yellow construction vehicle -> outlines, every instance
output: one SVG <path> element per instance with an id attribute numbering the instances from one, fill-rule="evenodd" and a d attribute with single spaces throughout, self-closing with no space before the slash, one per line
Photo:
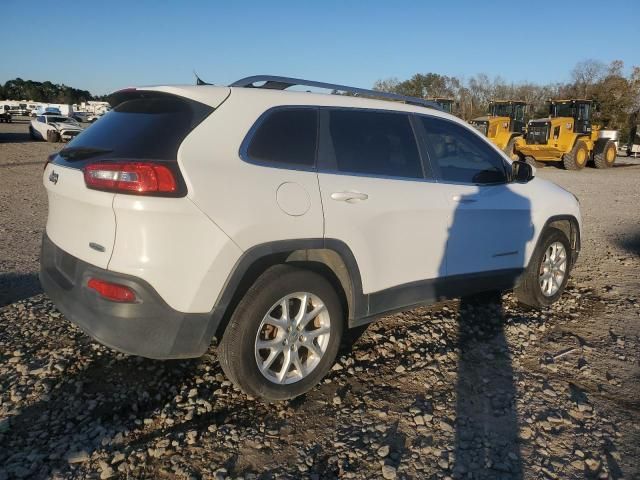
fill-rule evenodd
<path id="1" fill-rule="evenodd" d="M 451 114 L 452 112 L 452 108 L 455 100 L 451 98 L 441 97 L 435 97 L 431 98 L 427 98 L 427 100 L 433 101 L 435 103 L 439 105 L 442 109 L 444 111 Z"/>
<path id="2" fill-rule="evenodd" d="M 485 116 L 475 118 L 469 122 L 482 133 L 493 143 L 510 157 L 514 160 L 518 158 L 514 151 L 514 146 L 517 138 L 523 135 L 525 124 L 525 114 L 527 103 L 523 101 L 500 100 L 490 102 L 489 107 L 489 114 Z"/>
<path id="3" fill-rule="evenodd" d="M 591 159 L 597 168 L 608 168 L 614 164 L 616 157 L 616 147 L 614 141 L 610 138 L 606 137 L 600 126 L 592 125 L 591 120 L 593 105 L 592 100 L 579 99 L 549 100 L 549 117 L 528 121 L 525 135 L 516 141 L 515 150 L 519 156 L 541 162 L 552 161 L 562 161 L 566 170 L 576 170 L 584 168 Z"/>

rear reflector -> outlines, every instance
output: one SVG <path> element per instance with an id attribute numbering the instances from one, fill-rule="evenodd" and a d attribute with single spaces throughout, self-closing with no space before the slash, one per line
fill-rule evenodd
<path id="1" fill-rule="evenodd" d="M 135 162 L 101 162 L 85 166 L 83 170 L 86 186 L 92 189 L 124 193 L 145 194 L 170 194 L 177 193 L 178 186 L 175 174 L 171 169 L 164 165 L 155 163 Z"/>
<path id="2" fill-rule="evenodd" d="M 88 288 L 96 291 L 104 298 L 111 301 L 125 303 L 134 303 L 136 300 L 136 296 L 134 291 L 128 287 L 122 285 L 101 280 L 94 278 L 90 278 L 87 284 Z"/>

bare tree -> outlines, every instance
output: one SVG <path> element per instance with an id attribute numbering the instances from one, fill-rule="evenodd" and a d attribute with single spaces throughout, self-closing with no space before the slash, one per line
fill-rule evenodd
<path id="1" fill-rule="evenodd" d="M 594 120 L 612 128 L 620 128 L 624 139 L 627 130 L 628 118 L 631 113 L 640 111 L 640 66 L 632 67 L 630 75 L 624 76 L 624 63 L 617 59 L 608 65 L 596 60 L 585 60 L 576 64 L 571 73 L 572 82 L 537 85 L 529 82 L 517 84 L 511 83 L 499 76 L 492 78 L 482 73 L 466 78 L 450 77 L 434 73 L 416 74 L 409 79 L 402 81 L 396 78 L 390 78 L 376 81 L 373 89 L 422 97 L 452 97 L 455 101 L 454 112 L 463 119 L 468 120 L 487 113 L 489 102 L 496 99 L 513 100 L 523 100 L 529 104 L 529 116 L 536 118 L 548 116 L 547 100 L 557 98 L 585 98 L 595 100 L 600 107 L 599 117 Z"/>
<path id="2" fill-rule="evenodd" d="M 390 77 L 392 78 L 383 79 L 375 81 L 373 86 L 373 90 L 377 90 L 377 91 L 393 93 L 397 92 L 397 88 L 400 82 L 397 77 Z"/>
<path id="3" fill-rule="evenodd" d="M 604 63 L 600 61 L 592 59 L 588 59 L 577 63 L 571 73 L 571 77 L 576 88 L 578 96 L 583 98 L 587 98 L 591 92 L 592 87 L 602 79 L 606 72 L 606 67 Z"/>

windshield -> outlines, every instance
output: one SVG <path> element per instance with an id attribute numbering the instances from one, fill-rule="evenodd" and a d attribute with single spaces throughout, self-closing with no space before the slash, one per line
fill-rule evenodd
<path id="1" fill-rule="evenodd" d="M 56 116 L 47 116 L 49 123 L 54 123 L 52 122 L 59 123 L 76 123 L 75 121 L 70 118 L 66 117 Z"/>
<path id="2" fill-rule="evenodd" d="M 574 105 L 570 102 L 566 102 L 564 103 L 558 103 L 551 106 L 556 112 L 552 112 L 553 116 L 558 117 L 574 117 Z"/>
<path id="3" fill-rule="evenodd" d="M 509 104 L 492 104 L 490 110 L 491 116 L 500 116 L 511 117 L 513 105 Z"/>
<path id="4" fill-rule="evenodd" d="M 444 111 L 448 113 L 452 113 L 452 104 L 453 102 L 449 100 L 436 100 L 436 101 L 442 109 Z"/>

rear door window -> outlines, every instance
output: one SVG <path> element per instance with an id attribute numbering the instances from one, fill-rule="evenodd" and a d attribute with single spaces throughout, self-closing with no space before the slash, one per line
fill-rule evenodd
<path id="1" fill-rule="evenodd" d="M 316 154 L 318 113 L 316 108 L 285 108 L 272 110 L 258 121 L 254 132 L 249 135 L 245 159 L 252 162 L 277 166 L 305 167 L 309 168 L 315 166 Z"/>
<path id="2" fill-rule="evenodd" d="M 178 96 L 156 92 L 133 92 L 129 97 L 125 96 L 123 100 L 98 122 L 86 129 L 79 135 L 63 150 L 75 151 L 104 151 L 100 158 L 141 159 L 149 159 L 177 161 L 177 152 L 182 142 L 192 129 L 200 123 L 214 108 L 195 101 Z"/>
<path id="3" fill-rule="evenodd" d="M 405 178 L 423 178 L 423 171 L 414 134 L 408 115 L 403 113 L 361 110 L 333 109 L 328 112 L 328 129 L 330 140 L 323 155 L 328 169 L 340 172 L 376 176 Z"/>
<path id="4" fill-rule="evenodd" d="M 454 183 L 483 184 L 503 183 L 507 181 L 505 162 L 500 154 L 496 151 L 474 132 L 463 126 L 447 120 L 421 115 L 420 120 L 424 127 L 427 151 L 432 165 L 438 169 L 441 180 Z"/>

